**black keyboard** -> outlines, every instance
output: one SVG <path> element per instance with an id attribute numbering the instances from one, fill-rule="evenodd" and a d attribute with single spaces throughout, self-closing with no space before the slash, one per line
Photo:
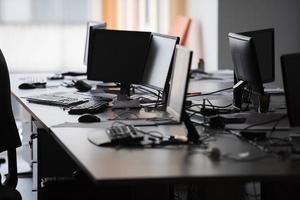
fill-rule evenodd
<path id="1" fill-rule="evenodd" d="M 131 125 L 122 125 L 120 126 L 112 126 L 112 127 L 108 129 L 107 134 L 111 141 L 111 144 L 119 145 L 134 144 L 138 144 L 144 139 L 144 135 L 136 131 L 135 127 Z"/>
<path id="2" fill-rule="evenodd" d="M 91 100 L 87 102 L 76 106 L 71 108 L 68 112 L 69 114 L 78 115 L 84 114 L 86 113 L 90 113 L 90 114 L 103 112 L 107 107 L 108 106 L 108 102 L 107 101 Z"/>
<path id="3" fill-rule="evenodd" d="M 34 96 L 28 97 L 26 98 L 28 102 L 42 104 L 48 105 L 61 106 L 68 107 L 74 105 L 83 103 L 89 101 L 86 99 L 73 97 L 62 94 L 56 93 L 57 94 L 54 93 L 50 94 L 45 94 Z"/>

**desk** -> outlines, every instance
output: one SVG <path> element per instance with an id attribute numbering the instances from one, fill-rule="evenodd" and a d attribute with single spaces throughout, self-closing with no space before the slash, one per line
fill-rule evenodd
<path id="1" fill-rule="evenodd" d="M 300 168 L 298 164 L 288 160 L 284 161 L 273 156 L 269 156 L 253 161 L 245 161 L 241 162 L 223 158 L 219 161 L 215 161 L 209 158 L 201 149 L 187 146 L 179 147 L 158 148 L 148 149 L 135 149 L 98 147 L 94 145 L 87 140 L 87 133 L 99 131 L 97 128 L 53 127 L 64 122 L 77 122 L 77 116 L 68 115 L 68 113 L 62 109 L 57 107 L 42 105 L 28 103 L 24 97 L 48 92 L 63 91 L 70 91 L 74 90 L 61 87 L 55 88 L 28 90 L 19 90 L 17 87 L 24 74 L 13 74 L 11 77 L 12 94 L 17 100 L 32 116 L 33 120 L 37 121 L 41 126 L 47 136 L 53 138 L 56 144 L 62 151 L 66 152 L 69 157 L 95 184 L 104 185 L 123 185 L 160 184 L 201 183 L 214 181 L 221 182 L 227 182 L 266 181 L 299 179 L 300 175 Z M 238 139 L 234 136 L 225 134 L 216 134 L 215 139 L 209 143 L 210 147 L 218 147 L 224 155 L 244 152 L 248 152 L 252 155 L 260 157 L 264 156 L 265 154 L 252 145 Z M 54 169 L 47 168 L 47 158 L 42 158 L 39 152 L 38 153 L 39 157 L 37 163 L 42 166 L 37 168 L 43 172 L 38 172 L 38 184 L 43 175 Z M 185 129 L 182 125 L 170 126 L 159 126 L 161 131 L 165 131 L 171 134 L 187 134 Z M 48 151 L 48 155 L 59 156 L 52 151 L 52 147 L 42 145 L 38 146 L 38 151 Z M 108 111 L 108 113 L 99 114 L 99 116 L 104 117 L 112 111 Z M 38 144 L 42 137 L 38 136 Z"/>

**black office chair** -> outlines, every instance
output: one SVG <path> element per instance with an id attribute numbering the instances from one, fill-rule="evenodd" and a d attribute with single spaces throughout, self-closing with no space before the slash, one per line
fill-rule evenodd
<path id="1" fill-rule="evenodd" d="M 17 190 L 15 190 L 18 181 L 17 170 L 16 148 L 22 145 L 21 143 L 12 110 L 11 103 L 10 83 L 8 70 L 6 62 L 1 50 L 0 51 L 0 123 L 1 121 L 0 127 L 1 131 L 0 132 L 0 152 L 7 151 L 8 169 L 8 174 L 3 184 L 0 181 L 0 199 L 7 200 L 13 199 L 14 200 L 21 199 L 21 196 Z"/>

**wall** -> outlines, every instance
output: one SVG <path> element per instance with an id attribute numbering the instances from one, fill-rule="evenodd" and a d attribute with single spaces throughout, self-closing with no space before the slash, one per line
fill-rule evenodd
<path id="1" fill-rule="evenodd" d="M 187 15 L 191 17 L 193 21 L 199 25 L 201 33 L 199 35 L 200 39 L 198 40 L 202 42 L 202 50 L 201 54 L 205 62 L 205 71 L 213 71 L 217 70 L 219 65 L 218 62 L 218 5 L 218 0 L 187 0 Z"/>
<path id="2" fill-rule="evenodd" d="M 275 78 L 277 85 L 282 85 L 281 76 L 280 57 L 282 54 L 300 51 L 300 1 L 298 0 L 243 0 L 219 0 L 219 31 L 218 38 L 219 42 L 218 55 L 219 65 L 221 69 L 228 68 L 232 69 L 232 59 L 229 51 L 228 38 L 228 32 L 238 32 L 254 30 L 275 27 L 275 67 L 276 71 Z"/>

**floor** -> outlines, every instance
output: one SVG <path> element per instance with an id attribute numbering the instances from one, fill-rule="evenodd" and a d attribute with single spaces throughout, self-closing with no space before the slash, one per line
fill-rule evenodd
<path id="1" fill-rule="evenodd" d="M 32 189 L 32 178 L 30 177 L 22 177 L 18 179 L 18 182 L 17 189 L 21 194 L 23 200 L 34 200 L 38 199 L 36 197 L 36 192 L 33 192 Z"/>
<path id="2" fill-rule="evenodd" d="M 19 175 L 18 180 L 17 190 L 20 192 L 23 200 L 36 200 L 36 192 L 33 192 L 32 189 L 33 181 L 31 173 L 28 174 L 28 167 L 30 170 L 30 168 L 27 163 L 27 165 L 26 166 L 24 161 L 19 158 L 22 156 L 18 155 L 17 154 L 18 160 L 18 171 L 22 173 L 23 172 L 27 172 L 27 173 Z M 7 163 L 1 165 L 0 171 L 2 176 L 2 180 L 3 182 L 5 178 L 5 174 L 7 174 Z M 0 155 L 1 158 L 6 158 L 6 152 L 2 153 Z"/>

